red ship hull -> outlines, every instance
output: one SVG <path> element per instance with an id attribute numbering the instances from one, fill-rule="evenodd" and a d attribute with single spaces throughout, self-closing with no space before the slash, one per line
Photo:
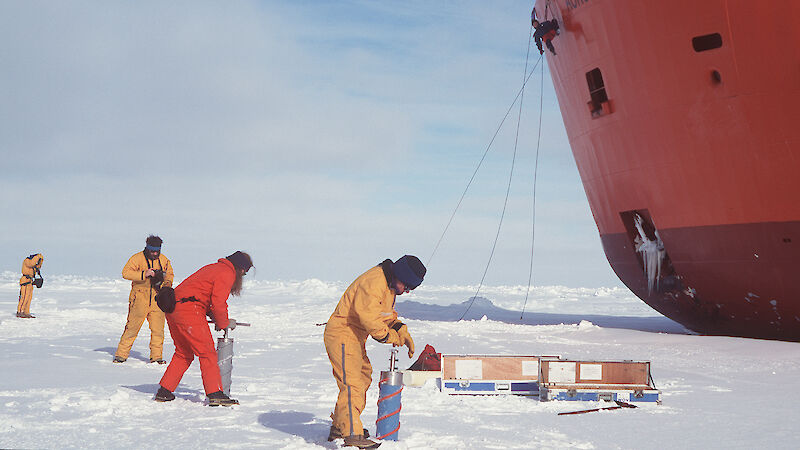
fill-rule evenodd
<path id="1" fill-rule="evenodd" d="M 545 52 L 574 156 L 608 260 L 619 278 L 641 299 L 664 315 L 700 333 L 800 341 L 800 63 L 800 2 L 691 1 L 593 0 L 538 0 L 535 5 L 538 17 L 558 20 L 561 32 L 553 41 L 558 56 Z"/>

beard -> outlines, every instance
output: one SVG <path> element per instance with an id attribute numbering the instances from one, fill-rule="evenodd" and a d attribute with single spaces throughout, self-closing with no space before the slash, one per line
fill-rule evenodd
<path id="1" fill-rule="evenodd" d="M 231 288 L 230 294 L 234 296 L 240 296 L 242 288 L 243 280 L 243 274 L 241 274 L 237 269 L 236 271 L 236 277 L 234 283 Z"/>

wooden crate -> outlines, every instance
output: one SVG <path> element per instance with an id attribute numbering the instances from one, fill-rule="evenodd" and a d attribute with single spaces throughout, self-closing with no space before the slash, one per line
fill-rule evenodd
<path id="1" fill-rule="evenodd" d="M 553 400 L 596 400 L 648 402 L 661 402 L 661 392 L 656 389 L 652 381 L 649 361 L 589 361 L 541 359 L 540 364 L 539 384 L 540 388 L 540 399 L 544 401 Z"/>
<path id="2" fill-rule="evenodd" d="M 458 395 L 485 395 L 490 394 L 539 395 L 539 358 L 558 358 L 558 356 L 516 355 L 452 355 L 442 354 L 442 391 L 449 394 Z"/>

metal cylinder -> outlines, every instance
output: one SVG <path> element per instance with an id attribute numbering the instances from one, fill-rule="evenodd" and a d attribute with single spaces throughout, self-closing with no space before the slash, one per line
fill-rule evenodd
<path id="1" fill-rule="evenodd" d="M 230 397 L 231 377 L 232 369 L 233 347 L 234 338 L 227 338 L 227 329 L 225 335 L 225 336 L 217 339 L 217 346 L 218 364 L 223 388 L 223 392 Z"/>
<path id="2" fill-rule="evenodd" d="M 392 440 L 394 441 L 398 440 L 400 424 L 401 394 L 403 387 L 403 374 L 395 370 L 389 371 L 382 371 L 380 376 L 379 389 L 378 410 L 376 424 L 376 434 L 378 439 Z"/>

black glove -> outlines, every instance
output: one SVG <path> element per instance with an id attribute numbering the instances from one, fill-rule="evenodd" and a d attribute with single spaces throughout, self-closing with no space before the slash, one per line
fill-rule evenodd
<path id="1" fill-rule="evenodd" d="M 159 269 L 155 270 L 154 269 L 154 274 L 153 276 L 149 278 L 152 287 L 157 290 L 160 289 L 161 286 L 164 280 L 164 271 Z"/>
<path id="2" fill-rule="evenodd" d="M 541 49 L 539 49 L 539 54 L 542 55 L 543 54 L 543 50 Z"/>
<path id="3" fill-rule="evenodd" d="M 226 328 L 230 330 L 234 330 L 236 328 L 237 324 L 236 320 L 232 318 L 229 318 L 229 322 L 227 327 Z"/>

